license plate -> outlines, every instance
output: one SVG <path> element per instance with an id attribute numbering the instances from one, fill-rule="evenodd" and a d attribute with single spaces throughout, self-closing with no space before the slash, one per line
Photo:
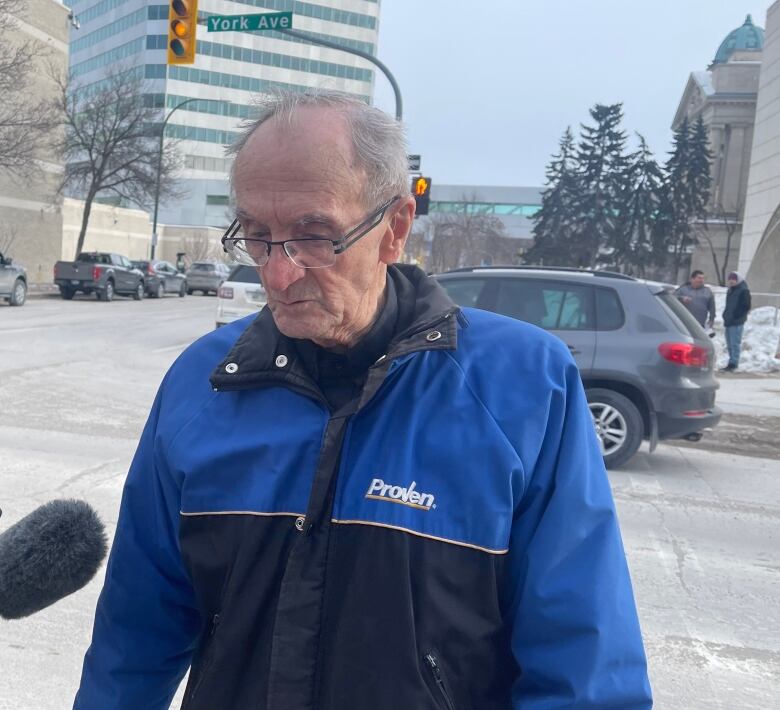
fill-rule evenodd
<path id="1" fill-rule="evenodd" d="M 73 285 L 77 285 L 81 282 L 79 280 L 73 279 L 72 281 L 71 279 L 71 284 Z"/>
<path id="2" fill-rule="evenodd" d="M 265 296 L 264 292 L 256 290 L 247 290 L 246 294 L 249 300 L 257 302 L 265 301 Z"/>

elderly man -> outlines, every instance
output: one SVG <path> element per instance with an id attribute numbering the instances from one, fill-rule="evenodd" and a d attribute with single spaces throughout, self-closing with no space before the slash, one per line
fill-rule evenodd
<path id="1" fill-rule="evenodd" d="M 222 241 L 237 261 L 257 265 L 267 292 L 268 308 L 200 339 L 179 358 L 163 381 L 126 483 L 116 535 L 75 706 L 80 710 L 153 710 L 166 707 L 191 663 L 184 710 L 415 710 L 420 709 L 649 708 L 651 704 L 643 646 L 610 490 L 577 371 L 563 343 L 528 324 L 454 305 L 439 286 L 416 267 L 397 265 L 412 225 L 415 203 L 409 193 L 402 128 L 383 113 L 338 93 L 267 97 L 236 146 L 232 178 L 238 218 Z"/>

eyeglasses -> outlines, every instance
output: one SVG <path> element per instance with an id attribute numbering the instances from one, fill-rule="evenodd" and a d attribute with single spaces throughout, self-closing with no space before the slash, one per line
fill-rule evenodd
<path id="1" fill-rule="evenodd" d="M 399 199 L 401 195 L 396 195 L 373 212 L 357 226 L 341 238 L 333 240 L 322 237 L 305 237 L 276 241 L 244 236 L 241 232 L 241 226 L 237 218 L 231 223 L 221 240 L 224 250 L 237 262 L 252 266 L 263 266 L 268 263 L 272 246 L 281 246 L 294 264 L 302 268 L 322 268 L 331 266 L 336 262 L 336 257 L 365 236 L 381 222 L 390 206 Z"/>

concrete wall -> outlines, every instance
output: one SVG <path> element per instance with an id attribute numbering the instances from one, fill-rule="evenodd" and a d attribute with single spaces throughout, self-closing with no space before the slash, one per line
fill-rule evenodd
<path id="1" fill-rule="evenodd" d="M 8 255 L 28 269 L 28 280 L 32 283 L 52 281 L 52 266 L 61 254 L 62 228 L 61 202 L 55 193 L 62 174 L 62 164 L 52 152 L 42 146 L 37 163 L 42 171 L 36 176 L 26 181 L 0 170 L 0 249 L 5 249 Z M 69 24 L 67 8 L 54 0 L 28 0 L 23 14 L 16 18 L 19 28 L 7 36 L 6 41 L 33 41 L 35 45 L 35 65 L 32 75 L 32 83 L 26 90 L 32 102 L 54 95 L 56 86 L 49 74 L 49 65 L 65 74 L 68 63 L 68 38 Z"/>
<path id="2" fill-rule="evenodd" d="M 136 209 L 129 209 L 94 203 L 90 215 L 83 251 L 110 251 L 124 255 L 131 259 L 141 259 L 148 258 L 151 241 L 151 224 L 148 214 L 144 211 Z M 70 260 L 75 258 L 78 235 L 80 231 L 84 208 L 84 201 L 65 197 L 63 201 L 62 247 L 60 259 Z"/>
<path id="3" fill-rule="evenodd" d="M 83 250 L 88 251 L 108 251 L 122 254 L 133 260 L 150 258 L 152 225 L 149 214 L 143 210 L 122 208 L 103 204 L 93 204 Z M 194 261 L 204 259 L 222 259 L 223 252 L 220 242 L 223 230 L 213 228 L 170 225 L 158 225 L 159 239 L 154 257 L 175 263 L 179 252 L 187 253 L 184 261 L 188 264 Z M 85 202 L 65 197 L 62 210 L 63 228 L 61 259 L 73 260 Z"/>
<path id="4" fill-rule="evenodd" d="M 766 22 L 764 54 L 760 77 L 756 116 L 739 261 L 739 270 L 745 273 L 752 289 L 756 291 L 780 291 L 777 274 L 780 269 L 780 229 L 767 229 L 772 216 L 780 205 L 780 0 L 769 8 Z"/>

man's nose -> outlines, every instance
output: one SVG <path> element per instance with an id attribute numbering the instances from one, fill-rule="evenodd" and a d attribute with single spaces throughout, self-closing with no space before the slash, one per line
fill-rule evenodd
<path id="1" fill-rule="evenodd" d="M 271 249 L 268 261 L 261 269 L 261 275 L 264 285 L 274 291 L 284 291 L 292 284 L 304 277 L 306 270 L 298 266 L 291 260 L 285 252 L 281 243 L 274 243 Z"/>

